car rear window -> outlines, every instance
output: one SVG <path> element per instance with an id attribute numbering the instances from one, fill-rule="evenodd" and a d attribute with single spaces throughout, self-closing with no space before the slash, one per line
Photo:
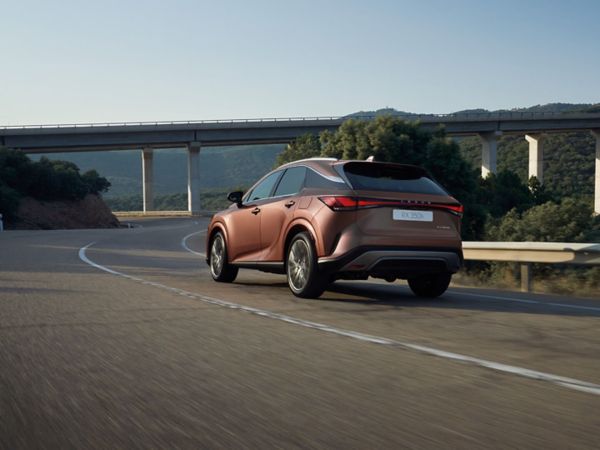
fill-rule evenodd
<path id="1" fill-rule="evenodd" d="M 369 162 L 352 162 L 343 165 L 343 170 L 354 190 L 366 190 L 396 192 L 417 193 L 439 195 L 448 195 L 446 191 L 428 176 L 425 170 L 417 166 L 403 165 L 380 164 Z"/>

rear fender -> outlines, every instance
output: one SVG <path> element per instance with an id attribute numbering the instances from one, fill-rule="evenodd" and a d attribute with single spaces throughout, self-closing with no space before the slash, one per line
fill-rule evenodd
<path id="1" fill-rule="evenodd" d="M 297 218 L 290 222 L 285 232 L 284 248 L 282 248 L 282 260 L 285 260 L 285 254 L 287 250 L 287 247 L 292 236 L 296 234 L 296 230 L 300 230 L 307 231 L 311 237 L 315 245 L 317 252 L 318 257 L 323 254 L 323 242 L 319 239 L 319 235 L 316 231 L 313 225 L 307 220 L 303 218 Z"/>

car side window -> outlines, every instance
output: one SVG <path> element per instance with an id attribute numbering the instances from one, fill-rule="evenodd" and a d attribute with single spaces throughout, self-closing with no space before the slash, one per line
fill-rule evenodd
<path id="1" fill-rule="evenodd" d="M 320 174 L 313 170 L 308 170 L 306 178 L 306 184 L 305 184 L 307 188 L 313 188 L 335 190 L 348 189 L 348 187 L 341 177 L 325 177 L 324 175 Z"/>
<path id="2" fill-rule="evenodd" d="M 303 187 L 306 174 L 306 167 L 292 167 L 294 168 L 287 169 L 278 185 L 274 194 L 275 197 L 281 196 L 292 195 L 298 193 Z"/>
<path id="3" fill-rule="evenodd" d="M 254 201 L 270 197 L 274 186 L 278 179 L 281 174 L 281 170 L 268 176 L 253 189 L 247 197 L 245 201 Z"/>

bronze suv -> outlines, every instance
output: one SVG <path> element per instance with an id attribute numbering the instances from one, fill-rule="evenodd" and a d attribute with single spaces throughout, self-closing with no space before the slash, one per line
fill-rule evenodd
<path id="1" fill-rule="evenodd" d="M 420 297 L 437 297 L 445 292 L 453 275 L 463 262 L 460 228 L 463 206 L 430 177 L 424 169 L 416 166 L 379 162 L 339 160 L 331 158 L 312 158 L 283 165 L 264 176 L 245 194 L 238 191 L 229 194 L 230 207 L 214 215 L 208 227 L 206 260 L 214 280 L 220 282 L 234 282 L 240 268 L 260 270 L 266 272 L 286 274 L 289 287 L 295 296 L 313 298 L 321 295 L 329 283 L 339 279 L 366 279 L 370 276 L 387 280 L 406 279 L 413 292 Z"/>

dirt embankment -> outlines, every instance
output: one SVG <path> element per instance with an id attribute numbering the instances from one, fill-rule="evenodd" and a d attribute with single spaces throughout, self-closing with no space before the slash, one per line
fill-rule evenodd
<path id="1" fill-rule="evenodd" d="M 101 197 L 89 193 L 84 199 L 76 201 L 62 201 L 46 202 L 27 197 L 21 200 L 17 214 L 17 219 L 13 224 L 8 224 L 8 228 L 15 229 L 70 229 L 93 228 L 115 228 L 119 226 L 119 221 L 112 213 Z"/>

